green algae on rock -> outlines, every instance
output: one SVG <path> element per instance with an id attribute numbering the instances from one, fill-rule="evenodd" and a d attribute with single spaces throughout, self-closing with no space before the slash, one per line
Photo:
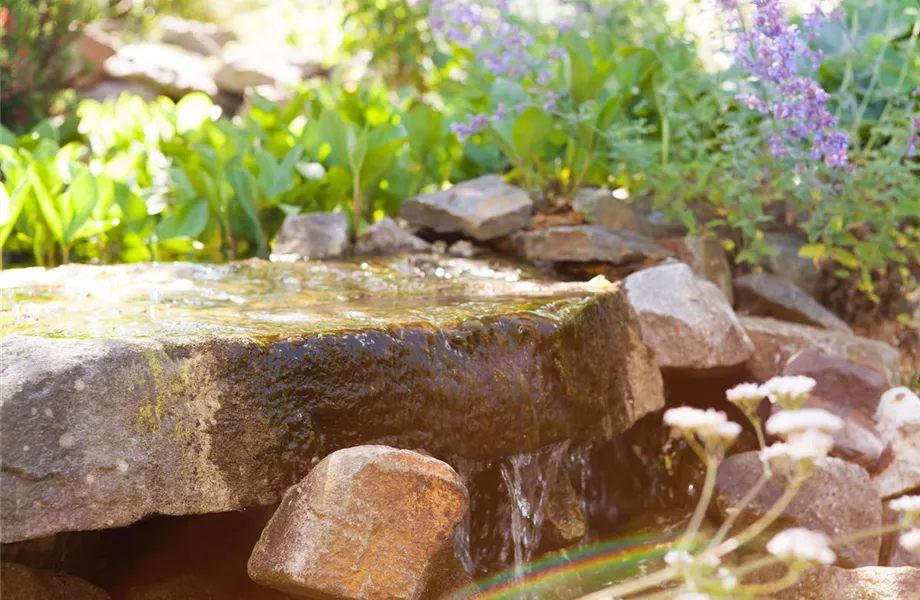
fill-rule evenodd
<path id="1" fill-rule="evenodd" d="M 128 267 L 75 267 L 2 273 L 5 336 L 2 345 L 2 511 L 4 543 L 60 532 L 122 526 L 154 513 L 179 515 L 223 511 L 277 502 L 286 488 L 303 477 L 318 459 L 337 449 L 372 442 L 482 460 L 530 451 L 565 440 L 607 439 L 625 430 L 638 418 L 663 406 L 662 379 L 639 335 L 637 316 L 618 288 L 546 282 L 514 269 L 471 261 L 404 258 L 384 263 L 244 263 L 217 267 L 180 264 Z"/>

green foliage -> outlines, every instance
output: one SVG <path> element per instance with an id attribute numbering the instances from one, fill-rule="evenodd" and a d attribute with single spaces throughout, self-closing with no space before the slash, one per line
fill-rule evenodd
<path id="1" fill-rule="evenodd" d="M 67 81 L 75 75 L 75 49 L 72 45 L 79 36 L 82 26 L 94 16 L 98 8 L 96 0 L 7 0 L 0 9 L 0 101 L 0 124 L 19 132 L 25 131 L 46 115 L 61 91 L 67 87 Z"/>

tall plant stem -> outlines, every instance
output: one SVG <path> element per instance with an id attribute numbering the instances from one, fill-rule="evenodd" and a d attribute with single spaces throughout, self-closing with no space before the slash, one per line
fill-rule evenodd
<path id="1" fill-rule="evenodd" d="M 773 476 L 770 473 L 764 472 L 755 484 L 741 500 L 738 504 L 731 508 L 733 511 L 723 523 L 710 544 L 710 548 L 714 547 L 721 543 L 729 532 L 737 519 L 743 511 L 756 497 Z"/>
<path id="2" fill-rule="evenodd" d="M 792 501 L 804 482 L 805 477 L 797 476 L 785 490 L 781 496 L 768 512 L 739 534 L 719 544 L 713 551 L 716 555 L 720 557 L 732 552 L 758 536 L 777 520 Z"/>
<path id="3" fill-rule="evenodd" d="M 681 550 L 686 550 L 694 541 L 704 518 L 714 490 L 718 468 L 719 461 L 713 457 L 709 457 L 706 462 L 707 468 L 704 484 L 700 497 L 687 529 L 679 542 L 678 547 Z"/>

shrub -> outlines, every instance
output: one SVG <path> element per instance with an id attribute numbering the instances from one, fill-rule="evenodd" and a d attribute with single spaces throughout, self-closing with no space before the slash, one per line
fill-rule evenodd
<path id="1" fill-rule="evenodd" d="M 67 81 L 74 73 L 74 54 L 73 43 L 79 35 L 81 27 L 93 17 L 98 7 L 95 0 L 8 0 L 0 10 L 0 122 L 14 131 L 24 131 L 45 116 L 60 92 L 67 87 Z"/>

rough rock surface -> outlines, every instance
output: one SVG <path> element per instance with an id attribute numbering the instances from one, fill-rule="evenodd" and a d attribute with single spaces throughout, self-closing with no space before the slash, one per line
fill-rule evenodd
<path id="1" fill-rule="evenodd" d="M 790 358 L 782 371 L 782 375 L 803 375 L 815 379 L 816 383 L 814 393 L 856 410 L 871 419 L 875 416 L 881 397 L 891 386 L 891 382 L 878 370 L 842 357 L 833 355 L 816 348 L 806 348 Z"/>
<path id="2" fill-rule="evenodd" d="M 348 231 L 348 217 L 343 213 L 308 213 L 289 216 L 285 218 L 273 249 L 274 254 L 290 254 L 313 259 L 336 257 L 344 253 L 348 247 L 349 242 Z"/>
<path id="3" fill-rule="evenodd" d="M 168 45 L 151 43 L 138 43 L 124 46 L 118 49 L 115 55 L 106 60 L 104 68 L 109 77 L 139 82 L 156 88 L 160 93 L 175 98 L 198 90 L 214 97 L 219 90 L 203 57 Z"/>
<path id="4" fill-rule="evenodd" d="M 741 316 L 740 320 L 755 347 L 755 352 L 748 365 L 753 376 L 758 380 L 763 381 L 780 374 L 789 359 L 803 349 L 814 348 L 826 354 L 843 358 L 873 368 L 896 384 L 900 378 L 900 357 L 897 350 L 887 344 L 837 331 L 832 331 L 810 326 L 780 321 L 772 318 Z"/>
<path id="5" fill-rule="evenodd" d="M 669 257 L 671 253 L 650 239 L 630 231 L 615 231 L 596 225 L 566 225 L 537 230 L 520 232 L 512 236 L 512 243 L 517 253 L 530 260 L 553 262 L 604 262 L 616 265 L 651 260 L 661 260 Z"/>
<path id="6" fill-rule="evenodd" d="M 638 233 L 639 229 L 638 219 L 634 208 L 628 203 L 613 196 L 611 190 L 603 188 L 582 188 L 575 195 L 573 202 L 573 208 L 584 214 L 587 221 L 609 229 L 630 231 Z"/>
<path id="7" fill-rule="evenodd" d="M 189 20 L 167 15 L 157 19 L 157 25 L 162 33 L 162 41 L 166 43 L 176 45 L 190 52 L 207 56 L 213 56 L 219 54 L 223 46 L 237 38 L 232 31 L 222 28 L 216 24 Z"/>
<path id="8" fill-rule="evenodd" d="M 820 293 L 822 281 L 821 269 L 815 265 L 811 259 L 799 256 L 799 251 L 807 242 L 794 233 L 769 232 L 764 235 L 764 241 L 777 253 L 765 258 L 766 266 L 770 272 L 796 285 L 812 297 L 817 298 Z"/>
<path id="9" fill-rule="evenodd" d="M 802 527 L 823 532 L 832 538 L 866 529 L 878 528 L 881 524 L 882 504 L 866 470 L 859 466 L 831 456 L 816 464 L 815 471 L 802 487 L 774 526 L 776 530 L 788 527 Z M 754 485 L 764 471 L 757 451 L 737 454 L 726 458 L 719 467 L 713 504 L 721 519 L 725 519 L 729 510 L 736 505 Z M 881 541 L 877 536 L 864 540 L 836 546 L 837 564 L 850 567 L 878 565 Z M 736 523 L 736 530 L 745 527 L 764 514 L 782 495 L 785 484 L 777 474 L 742 512 Z"/>
<path id="10" fill-rule="evenodd" d="M 908 567 L 895 568 L 871 566 L 854 569 L 845 569 L 837 567 L 818 566 L 808 570 L 799 583 L 774 596 L 778 600 L 909 600 L 915 597 L 920 589 L 920 568 Z"/>
<path id="11" fill-rule="evenodd" d="M 585 517 L 580 500 L 572 485 L 567 472 L 558 469 L 554 481 L 548 484 L 548 496 L 544 509 L 544 520 L 541 532 L 541 547 L 548 550 L 564 548 L 578 542 L 585 535 L 586 529 Z"/>
<path id="12" fill-rule="evenodd" d="M 250 558 L 248 570 L 253 581 L 297 596 L 362 600 L 419 600 L 433 576 L 439 554 L 452 547 L 454 530 L 467 511 L 469 498 L 458 474 L 445 463 L 419 453 L 382 446 L 362 446 L 338 451 L 324 458 L 305 479 L 285 492 L 281 505 L 266 527 Z"/>
<path id="13" fill-rule="evenodd" d="M 752 357 L 753 346 L 728 302 L 715 284 L 695 276 L 689 266 L 679 263 L 658 266 L 635 273 L 626 278 L 624 286 L 628 300 L 639 314 L 643 341 L 652 349 L 660 367 L 700 370 L 739 365 Z"/>
<path id="14" fill-rule="evenodd" d="M 31 568 L 26 566 L 7 562 L 3 562 L 0 566 L 0 586 L 4 600 L 110 600 L 109 595 L 99 588 L 85 581 L 69 575 L 52 571 Z"/>
<path id="15" fill-rule="evenodd" d="M 357 239 L 354 251 L 357 256 L 389 256 L 402 253 L 423 252 L 430 250 L 431 244 L 404 230 L 393 219 L 385 217 L 375 223 Z"/>
<path id="16" fill-rule="evenodd" d="M 848 325 L 794 284 L 769 273 L 762 272 L 747 274 L 734 279 L 734 291 L 738 310 L 751 315 L 773 317 L 781 320 L 850 333 L 852 332 Z"/>
<path id="17" fill-rule="evenodd" d="M 878 468 L 873 474 L 873 481 L 883 498 L 891 498 L 913 490 L 920 490 L 920 398 L 907 388 L 901 387 L 886 392 L 880 403 L 877 414 L 877 424 L 885 450 Z"/>
<path id="18" fill-rule="evenodd" d="M 734 302 L 732 271 L 731 265 L 719 239 L 714 237 L 708 237 L 686 236 L 688 237 L 657 239 L 658 243 L 674 252 L 678 259 L 688 264 L 698 276 L 716 284 L 723 293 L 730 304 Z"/>
<path id="19" fill-rule="evenodd" d="M 515 232 L 530 225 L 534 205 L 532 200 L 524 190 L 507 184 L 499 175 L 488 175 L 461 183 L 449 189 L 410 198 L 403 201 L 400 215 L 413 227 L 431 230 L 440 234 L 460 234 L 482 241 L 498 238 Z"/>
<path id="20" fill-rule="evenodd" d="M 816 387 L 804 406 L 825 409 L 841 417 L 844 422 L 844 428 L 835 434 L 835 442 L 832 454 L 861 465 L 871 471 L 880 457 L 884 447 L 874 421 L 875 415 L 881 395 L 891 386 L 884 375 L 869 367 L 835 356 L 829 355 L 817 349 L 808 348 L 791 357 L 781 374 L 790 376 L 801 375 L 812 377 L 816 382 Z"/>
<path id="21" fill-rule="evenodd" d="M 434 454 L 484 460 L 526 452 L 567 440 L 606 439 L 624 431 L 642 416 L 664 406 L 661 376 L 640 337 L 637 316 L 620 290 L 522 279 L 520 270 L 456 259 L 426 266 L 408 258 L 366 264 L 250 261 L 223 266 L 186 264 L 10 270 L 0 275 L 0 289 L 40 299 L 21 303 L 19 317 L 5 324 L 0 353 L 2 452 L 0 499 L 3 542 L 35 538 L 59 532 L 122 526 L 154 513 L 178 515 L 225 511 L 277 502 L 282 492 L 309 472 L 312 460 L 340 448 L 368 442 L 424 449 Z M 422 268 L 441 272 L 451 278 L 423 275 Z"/>

